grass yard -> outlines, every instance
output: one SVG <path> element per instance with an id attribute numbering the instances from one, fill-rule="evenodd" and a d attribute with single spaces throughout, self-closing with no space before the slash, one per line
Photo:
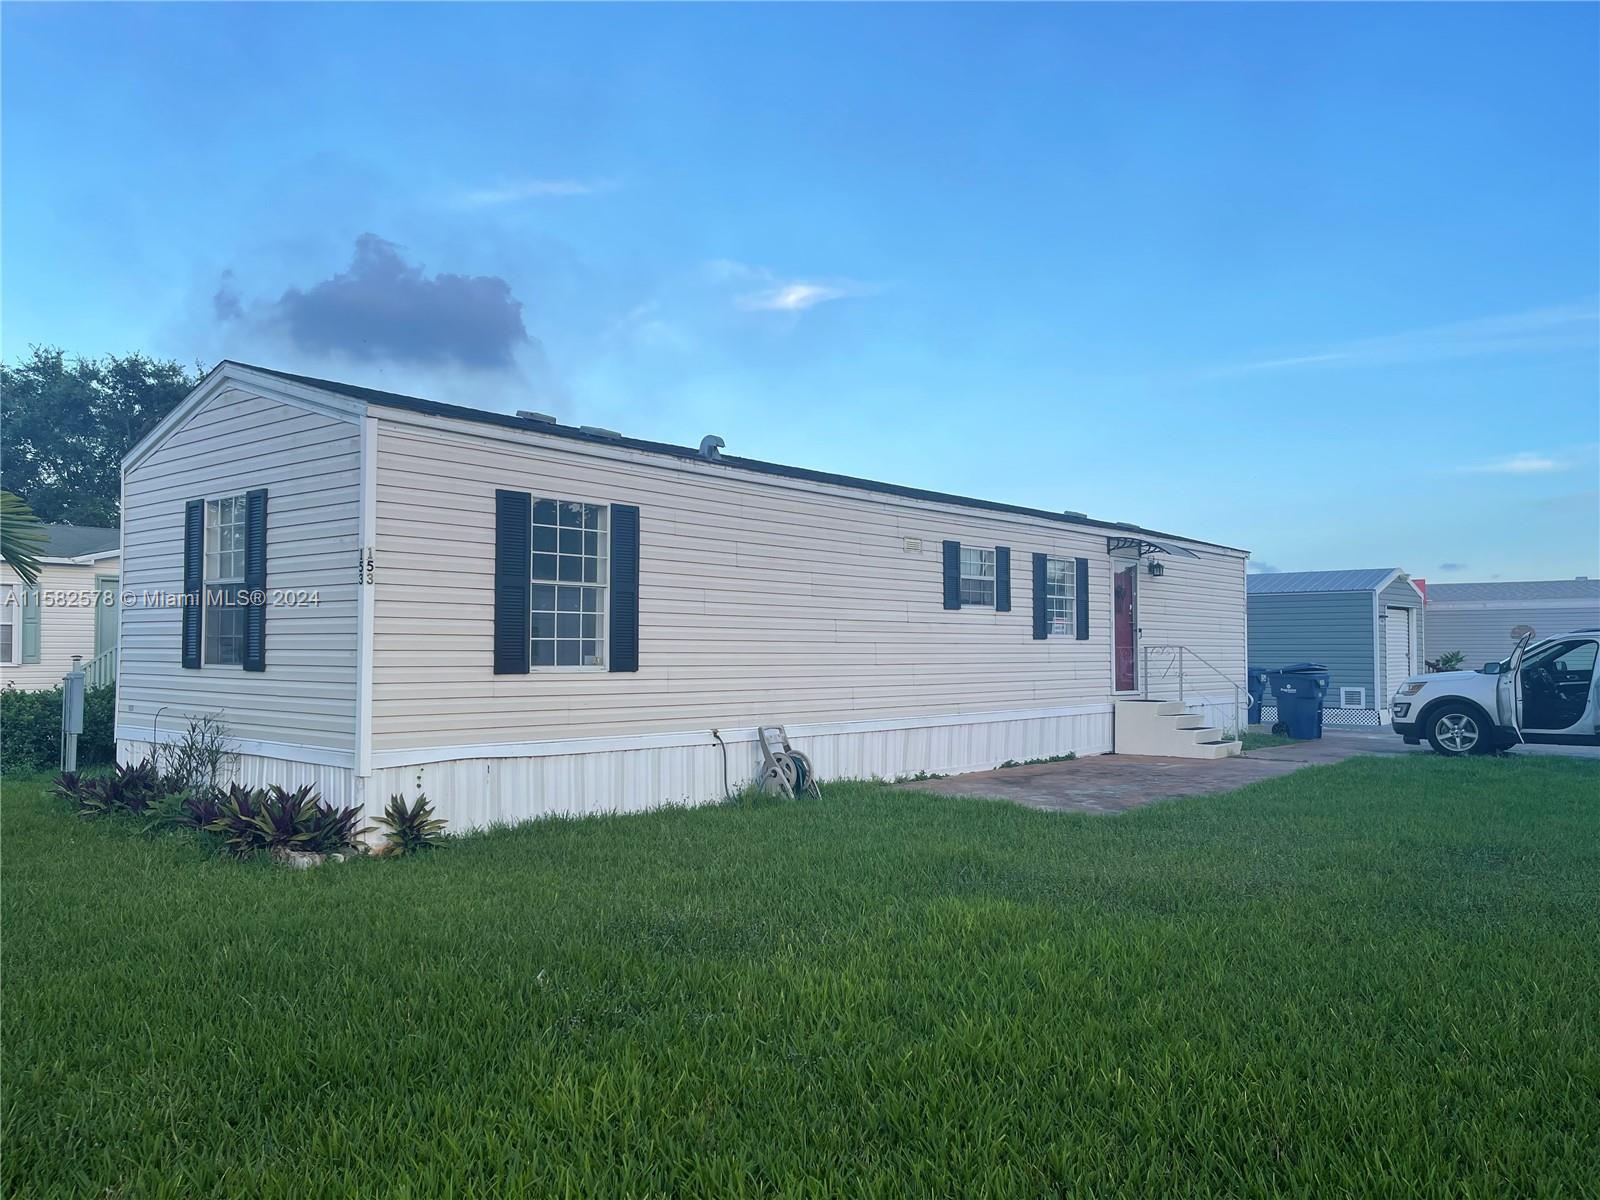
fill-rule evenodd
<path id="1" fill-rule="evenodd" d="M 829 787 L 824 800 L 537 824 L 466 839 L 429 857 L 291 871 L 205 858 L 193 842 L 78 821 L 34 784 L 8 784 L 3 801 L 3 1189 L 14 1196 L 1024 1196 L 1594 1196 L 1600 1161 L 1600 764 L 1552 758 L 1468 761 L 1362 758 L 1217 796 L 1166 803 L 1118 817 L 1078 817 L 852 784 Z"/>
<path id="2" fill-rule="evenodd" d="M 1269 732 L 1253 732 L 1247 731 L 1242 736 L 1242 748 L 1244 752 L 1272 747 L 1294 744 L 1295 740 L 1285 735 L 1274 734 Z"/>

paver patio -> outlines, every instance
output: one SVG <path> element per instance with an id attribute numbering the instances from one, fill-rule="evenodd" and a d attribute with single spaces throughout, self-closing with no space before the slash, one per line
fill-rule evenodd
<path id="1" fill-rule="evenodd" d="M 940 794 L 996 798 L 1043 810 L 1094 813 L 1117 813 L 1158 800 L 1228 791 L 1256 781 L 1277 777 L 1311 765 L 1334 763 L 1357 755 L 1431 753 L 1426 746 L 1410 747 L 1390 732 L 1334 733 L 1317 740 L 1255 750 L 1243 755 L 1214 761 L 1127 755 L 1100 755 L 1065 762 L 1016 767 L 906 783 L 902 787 Z M 1598 753 L 1591 749 L 1540 746 L 1520 749 L 1514 753 L 1569 754 L 1590 757 Z"/>

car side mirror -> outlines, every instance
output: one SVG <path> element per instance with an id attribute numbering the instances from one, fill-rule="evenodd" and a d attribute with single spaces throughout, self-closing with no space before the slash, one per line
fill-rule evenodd
<path id="1" fill-rule="evenodd" d="M 1483 673 L 1489 675 L 1496 675 L 1502 673 L 1502 663 L 1496 661 L 1486 663 L 1483 668 Z"/>

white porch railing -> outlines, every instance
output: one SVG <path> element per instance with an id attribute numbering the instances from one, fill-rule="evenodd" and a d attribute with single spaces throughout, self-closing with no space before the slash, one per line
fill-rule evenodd
<path id="1" fill-rule="evenodd" d="M 117 677 L 118 663 L 118 648 L 112 647 L 85 663 L 82 668 L 85 676 L 85 686 L 90 689 L 114 683 Z"/>

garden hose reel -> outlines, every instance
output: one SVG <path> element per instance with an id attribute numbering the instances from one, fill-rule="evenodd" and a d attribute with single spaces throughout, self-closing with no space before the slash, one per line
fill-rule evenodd
<path id="1" fill-rule="evenodd" d="M 792 799 L 802 792 L 820 800 L 821 796 L 815 773 L 809 760 L 802 752 L 792 749 L 783 726 L 760 726 L 757 731 L 763 757 L 763 762 L 756 780 L 756 785 L 762 792 Z"/>

